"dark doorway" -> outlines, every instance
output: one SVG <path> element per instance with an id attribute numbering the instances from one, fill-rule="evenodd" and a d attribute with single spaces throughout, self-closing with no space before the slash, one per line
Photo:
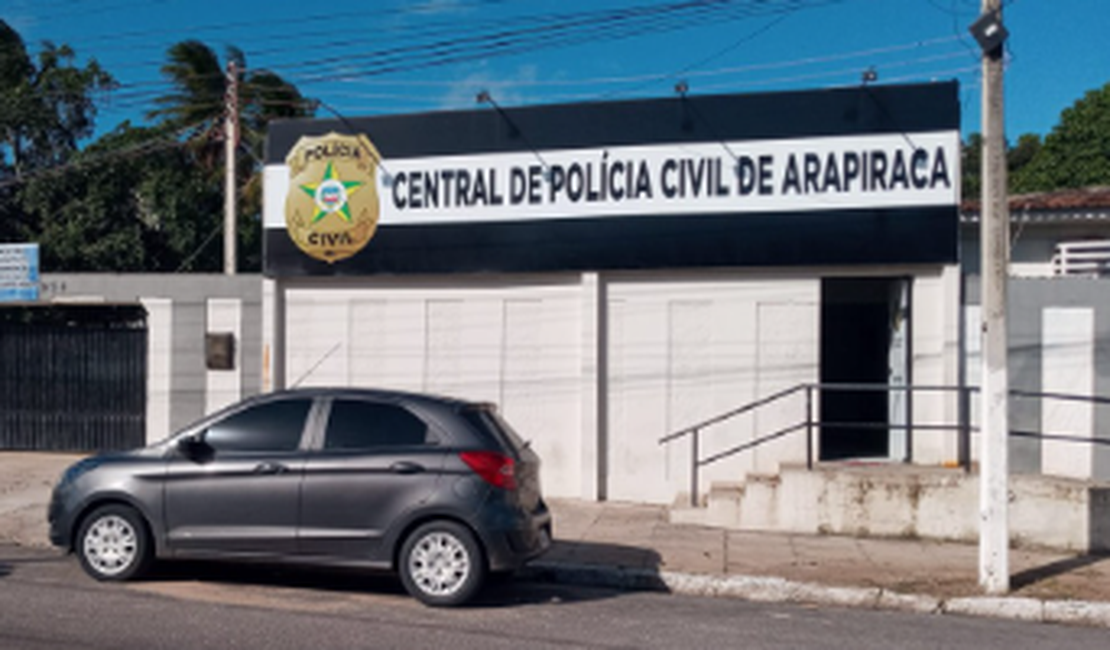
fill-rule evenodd
<path id="1" fill-rule="evenodd" d="M 906 289 L 909 281 L 905 278 L 827 278 L 822 280 L 820 376 L 821 384 L 866 384 L 878 387 L 892 382 L 908 384 L 908 350 L 906 328 L 908 304 Z M 889 427 L 892 420 L 904 421 L 905 394 L 889 394 L 883 390 L 843 389 L 822 390 L 820 402 L 820 459 L 825 460 L 856 458 L 889 458 L 891 454 L 891 431 Z"/>
<path id="2" fill-rule="evenodd" d="M 145 309 L 139 305 L 56 305 L 0 308 L 0 449 L 70 451 L 95 451 L 133 448 L 145 445 L 145 429 L 147 338 Z"/>

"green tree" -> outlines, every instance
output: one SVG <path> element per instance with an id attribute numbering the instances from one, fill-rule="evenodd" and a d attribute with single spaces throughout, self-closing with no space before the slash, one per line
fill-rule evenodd
<path id="1" fill-rule="evenodd" d="M 1010 148 L 1007 153 L 1007 162 L 1008 172 L 1010 176 L 1020 173 L 1037 156 L 1043 145 L 1040 135 L 1029 133 L 1021 136 L 1018 140 L 1017 144 Z"/>
<path id="2" fill-rule="evenodd" d="M 171 46 L 167 52 L 168 61 L 162 68 L 162 73 L 171 84 L 172 91 L 154 100 L 159 107 L 147 114 L 162 128 L 186 132 L 185 138 L 201 170 L 209 175 L 209 182 L 222 186 L 224 151 L 224 119 L 229 80 L 225 70 L 227 62 L 235 62 L 238 72 L 238 101 L 241 141 L 236 176 L 239 189 L 239 258 L 242 269 L 258 269 L 261 264 L 261 218 L 262 198 L 260 172 L 266 126 L 272 119 L 312 116 L 312 103 L 303 97 L 296 87 L 272 71 L 249 69 L 242 51 L 229 47 L 223 63 L 213 49 L 198 40 L 186 40 Z M 205 221 L 206 215 L 197 214 L 197 221 Z"/>
<path id="3" fill-rule="evenodd" d="M 964 200 L 979 200 L 982 189 L 982 137 L 980 133 L 971 133 L 963 144 L 961 154 L 961 195 Z M 1040 135 L 1028 133 L 1019 137 L 1017 144 L 1007 147 L 1007 165 L 1010 188 L 1014 187 L 1014 177 L 1022 173 L 1037 155 L 1042 147 Z"/>
<path id="4" fill-rule="evenodd" d="M 32 60 L 20 35 L 5 22 L 0 19 L 0 175 L 18 175 L 63 163 L 77 150 L 79 142 L 93 133 L 96 110 L 92 95 L 95 91 L 109 89 L 113 84 L 112 78 L 93 59 L 83 67 L 74 67 L 75 52 L 68 47 L 45 42 L 36 62 Z"/>
<path id="5" fill-rule="evenodd" d="M 192 157 L 180 141 L 157 129 L 124 124 L 73 156 L 68 165 L 56 171 L 39 174 L 27 181 L 23 195 L 24 209 L 37 216 L 44 268 L 72 271 L 127 271 L 170 272 L 198 267 L 218 268 L 220 249 L 203 246 L 216 229 L 222 197 L 217 189 L 198 172 Z M 211 215 L 205 220 L 197 220 L 197 215 Z"/>
<path id="6" fill-rule="evenodd" d="M 20 197 L 24 177 L 39 170 L 66 163 L 78 148 L 78 142 L 92 134 L 96 112 L 93 96 L 96 91 L 109 89 L 113 84 L 111 77 L 93 60 L 81 67 L 74 65 L 75 54 L 69 47 L 45 43 L 36 60 L 29 53 L 21 36 L 4 21 L 0 19 L 0 241 L 17 241 L 38 239 L 38 226 L 31 215 L 22 208 Z"/>
<path id="7" fill-rule="evenodd" d="M 1064 188 L 1075 188 L 1110 184 L 1110 82 L 1101 88 L 1089 91 L 1086 95 L 1061 113 L 1060 120 L 1027 164 L 1015 173 L 1011 183 L 1014 192 L 1046 191 Z"/>
<path id="8" fill-rule="evenodd" d="M 961 159 L 961 195 L 964 200 L 975 200 L 980 197 L 982 185 L 981 181 L 982 137 L 980 133 L 971 133 L 966 142 L 962 144 Z"/>

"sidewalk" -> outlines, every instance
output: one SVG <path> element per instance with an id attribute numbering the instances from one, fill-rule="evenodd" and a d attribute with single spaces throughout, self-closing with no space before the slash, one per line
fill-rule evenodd
<path id="1" fill-rule="evenodd" d="M 1078 623 L 1110 627 L 1110 557 L 1089 557 L 1027 549 L 1013 550 L 1010 557 L 1013 593 L 1007 598 L 984 598 L 977 584 L 978 552 L 974 545 L 903 539 L 878 539 L 743 532 L 668 523 L 666 508 L 657 506 L 556 499 L 550 501 L 555 523 L 555 545 L 526 571 L 532 578 L 563 582 L 777 602 L 795 602 L 916 611 L 923 613 L 985 615 L 1037 621 Z M 62 454 L 0 452 L 0 541 L 47 548 L 45 513 L 50 487 L 67 464 L 79 457 Z"/>
<path id="2" fill-rule="evenodd" d="M 908 610 L 928 613 L 982 615 L 1050 622 L 1082 623 L 1110 627 L 1110 557 L 1077 556 L 1046 550 L 1016 549 L 1010 552 L 1012 594 L 1005 598 L 987 598 L 978 586 L 978 548 L 974 545 L 923 540 L 859 538 L 734 531 L 668 523 L 666 508 L 658 506 L 553 499 L 556 545 L 532 567 L 537 576 L 555 580 L 634 588 L 661 589 L 688 594 L 733 597 L 775 602 L 794 602 Z"/>

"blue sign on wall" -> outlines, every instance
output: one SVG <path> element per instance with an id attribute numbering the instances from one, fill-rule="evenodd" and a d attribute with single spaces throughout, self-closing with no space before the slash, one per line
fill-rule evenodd
<path id="1" fill-rule="evenodd" d="M 0 302 L 37 301 L 39 297 L 39 244 L 0 244 Z"/>

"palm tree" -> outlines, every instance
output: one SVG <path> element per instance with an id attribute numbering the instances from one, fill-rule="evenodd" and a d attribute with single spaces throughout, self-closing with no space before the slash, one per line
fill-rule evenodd
<path id="1" fill-rule="evenodd" d="M 148 118 L 155 120 L 159 128 L 169 132 L 180 132 L 197 162 L 212 183 L 218 183 L 223 174 L 225 105 L 229 84 L 227 63 L 234 63 L 238 76 L 238 112 L 240 128 L 240 150 L 247 154 L 239 157 L 236 173 L 240 190 L 240 247 L 247 255 L 240 255 L 245 267 L 257 266 L 260 261 L 261 165 L 266 126 L 274 118 L 311 117 L 314 104 L 302 96 L 297 88 L 272 71 L 248 68 L 244 52 L 228 46 L 223 64 L 213 48 L 197 40 L 187 40 L 172 45 L 167 52 L 168 62 L 160 69 L 172 87 L 170 91 L 154 100 L 158 107 L 148 113 Z"/>

